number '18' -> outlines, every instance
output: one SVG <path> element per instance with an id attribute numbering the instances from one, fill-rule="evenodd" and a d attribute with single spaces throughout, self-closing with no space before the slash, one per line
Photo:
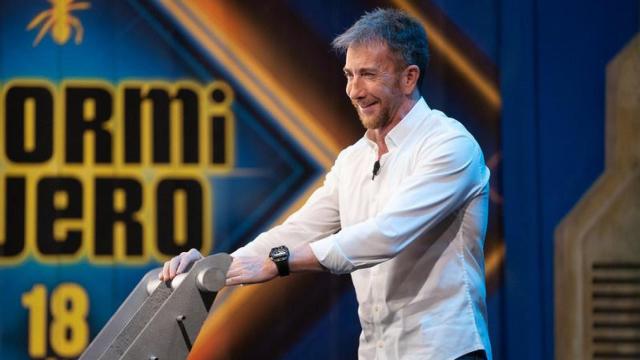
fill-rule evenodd
<path id="1" fill-rule="evenodd" d="M 89 336 L 89 329 L 86 319 L 89 308 L 89 302 L 87 294 L 81 286 L 71 283 L 62 283 L 52 291 L 50 299 L 47 299 L 47 288 L 41 284 L 36 284 L 29 292 L 22 294 L 22 305 L 29 310 L 29 325 L 28 351 L 30 356 L 34 358 L 41 358 L 47 356 L 47 329 L 49 344 L 55 354 L 62 357 L 74 357 L 80 355 L 87 345 Z M 48 309 L 51 313 L 51 320 L 48 324 Z"/>

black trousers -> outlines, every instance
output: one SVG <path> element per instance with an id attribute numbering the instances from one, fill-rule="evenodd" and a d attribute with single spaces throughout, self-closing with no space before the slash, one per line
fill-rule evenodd
<path id="1" fill-rule="evenodd" d="M 459 360 L 486 360 L 486 355 L 484 351 L 482 350 L 479 350 L 472 352 L 464 355 L 456 359 Z"/>

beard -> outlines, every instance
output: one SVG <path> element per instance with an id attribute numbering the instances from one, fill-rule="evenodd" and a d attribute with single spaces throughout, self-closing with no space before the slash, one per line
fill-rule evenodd
<path id="1" fill-rule="evenodd" d="M 376 129 L 381 128 L 388 124 L 390 120 L 390 109 L 387 107 L 382 107 L 378 113 L 371 116 L 364 115 L 356 104 L 354 104 L 360 120 L 363 126 L 367 129 Z"/>

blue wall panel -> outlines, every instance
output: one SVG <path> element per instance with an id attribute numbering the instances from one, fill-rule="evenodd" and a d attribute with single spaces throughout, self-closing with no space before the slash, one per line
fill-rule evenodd
<path id="1" fill-rule="evenodd" d="M 639 3 L 635 1 L 602 2 L 598 1 L 541 1 L 503 1 L 502 8 L 501 85 L 504 102 L 502 127 L 504 159 L 505 229 L 507 247 L 506 274 L 507 359 L 549 359 L 554 357 L 553 269 L 555 228 L 604 169 L 605 65 L 639 29 Z"/>

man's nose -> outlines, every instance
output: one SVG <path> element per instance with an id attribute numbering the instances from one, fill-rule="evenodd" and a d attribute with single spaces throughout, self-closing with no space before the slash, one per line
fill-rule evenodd
<path id="1" fill-rule="evenodd" d="M 364 97 L 365 93 L 364 88 L 361 83 L 357 77 L 352 78 L 347 85 L 347 93 L 348 97 L 352 100 L 356 100 Z"/>

